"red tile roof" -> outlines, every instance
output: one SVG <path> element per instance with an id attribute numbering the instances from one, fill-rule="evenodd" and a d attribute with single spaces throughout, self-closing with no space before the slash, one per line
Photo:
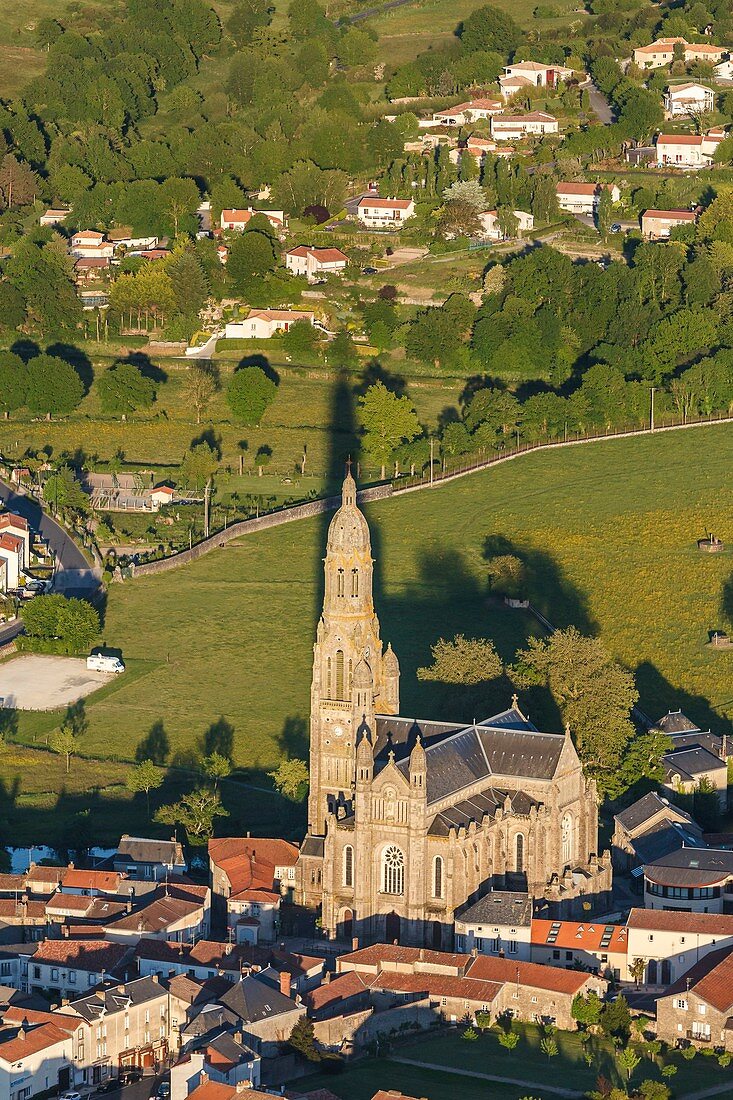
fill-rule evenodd
<path id="1" fill-rule="evenodd" d="M 9 533 L 0 534 L 0 546 L 4 549 L 18 553 L 24 549 L 24 540 L 18 536 Z"/>
<path id="2" fill-rule="evenodd" d="M 57 1044 L 69 1040 L 69 1034 L 53 1023 L 46 1023 L 4 1042 L 0 1041 L 0 1060 L 10 1064 L 22 1061 L 30 1056 Z"/>
<path id="3" fill-rule="evenodd" d="M 207 1081 L 196 1088 L 189 1094 L 188 1100 L 228 1100 L 237 1095 L 236 1089 L 228 1085 L 211 1081 Z"/>
<path id="4" fill-rule="evenodd" d="M 622 925 L 614 925 L 611 937 L 607 936 L 606 929 L 613 926 L 601 922 L 588 921 L 584 922 L 572 921 L 553 922 L 549 920 L 533 919 L 531 927 L 531 942 L 536 945 L 583 950 L 598 951 L 602 950 L 608 953 L 626 953 L 628 948 L 628 938 L 626 928 Z"/>
<path id="5" fill-rule="evenodd" d="M 483 955 L 479 955 L 472 962 L 467 972 L 468 977 L 493 982 L 517 982 L 524 986 L 542 989 L 560 994 L 575 994 L 580 990 L 589 978 L 589 973 L 561 969 L 557 967 Z"/>
<path id="6" fill-rule="evenodd" d="M 307 998 L 309 1009 L 314 1012 L 318 1012 L 330 1005 L 357 995 L 370 988 L 372 979 L 367 980 L 355 971 L 350 971 L 336 977 L 328 983 L 322 985 L 309 993 Z"/>
<path id="7" fill-rule="evenodd" d="M 643 219 L 652 218 L 667 221 L 673 220 L 677 221 L 696 222 L 696 214 L 694 211 L 680 210 L 655 210 L 651 209 L 645 211 L 642 216 Z"/>
<path id="8" fill-rule="evenodd" d="M 380 209 L 395 209 L 405 210 L 409 208 L 413 200 L 407 200 L 371 197 L 363 197 L 358 204 L 358 208 L 365 207 L 370 207 Z"/>
<path id="9" fill-rule="evenodd" d="M 358 966 L 380 966 L 385 963 L 401 963 L 414 964 L 418 962 L 452 968 L 466 967 L 471 960 L 471 955 L 466 953 L 451 953 L 426 949 L 384 944 L 377 944 L 340 956 L 338 961 Z"/>
<path id="10" fill-rule="evenodd" d="M 460 977 L 428 972 L 410 973 L 402 973 L 394 971 L 381 971 L 371 982 L 372 987 L 399 993 L 427 993 L 434 997 L 443 997 L 468 1001 L 477 1004 L 490 1004 L 501 991 L 503 982 L 466 977 Z"/>
<path id="11" fill-rule="evenodd" d="M 672 135 L 658 134 L 657 143 L 685 145 L 701 145 L 704 139 L 703 135 L 692 135 L 688 134 Z"/>
<path id="12" fill-rule="evenodd" d="M 0 528 L 13 527 L 27 531 L 28 529 L 28 522 L 26 518 L 16 514 L 8 512 L 0 513 Z"/>
<path id="13" fill-rule="evenodd" d="M 653 910 L 634 908 L 630 911 L 627 923 L 628 928 L 652 931 L 671 931 L 694 934 L 725 935 L 733 935 L 733 915 L 706 913 L 695 913 L 680 911 Z"/>
<path id="14" fill-rule="evenodd" d="M 28 1009 L 20 1005 L 12 1005 L 3 1010 L 3 1022 L 17 1024 L 37 1024 L 52 1023 L 67 1033 L 73 1033 L 79 1025 L 78 1017 L 65 1015 L 58 1012 L 43 1011 Z"/>
<path id="15" fill-rule="evenodd" d="M 692 991 L 700 998 L 721 1012 L 729 1013 L 733 1005 L 733 949 L 724 948 L 709 954 L 697 963 L 680 979 L 667 989 L 665 997 L 673 996 L 686 991 Z"/>
<path id="16" fill-rule="evenodd" d="M 75 968 L 94 972 L 111 971 L 118 967 L 128 952 L 128 947 L 123 944 L 112 943 L 105 940 L 81 941 L 47 940 L 41 942 L 32 957 L 34 962 L 47 963 L 60 963 Z"/>

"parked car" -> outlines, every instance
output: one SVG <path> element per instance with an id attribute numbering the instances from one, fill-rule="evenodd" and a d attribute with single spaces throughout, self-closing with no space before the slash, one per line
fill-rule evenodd
<path id="1" fill-rule="evenodd" d="M 366 267 L 362 269 L 362 273 L 366 275 L 373 275 L 378 273 L 378 269 L 374 267 Z"/>
<path id="2" fill-rule="evenodd" d="M 156 1097 L 160 1100 L 169 1100 L 171 1090 L 169 1082 L 164 1080 L 159 1085 L 156 1092 Z"/>
<path id="3" fill-rule="evenodd" d="M 81 1100 L 81 1094 L 76 1091 L 68 1091 L 63 1093 L 60 1100 Z"/>
<path id="4" fill-rule="evenodd" d="M 96 1092 L 102 1094 L 117 1091 L 122 1087 L 119 1079 L 112 1078 L 99 1084 L 96 1089 Z"/>
<path id="5" fill-rule="evenodd" d="M 140 1081 L 144 1075 L 142 1069 L 136 1067 L 125 1069 L 125 1071 L 120 1075 L 120 1081 L 122 1085 L 126 1085 Z"/>
<path id="6" fill-rule="evenodd" d="M 95 671 L 113 673 L 121 673 L 125 671 L 125 665 L 118 657 L 110 655 L 97 653 L 89 656 L 86 661 L 87 669 L 91 671 Z"/>

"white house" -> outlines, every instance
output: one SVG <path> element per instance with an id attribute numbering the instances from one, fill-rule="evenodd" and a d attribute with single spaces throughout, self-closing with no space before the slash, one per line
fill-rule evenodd
<path id="1" fill-rule="evenodd" d="M 532 900 L 526 893 L 509 891 L 492 891 L 456 912 L 454 920 L 455 950 L 459 952 L 500 955 L 530 962 L 531 954 Z"/>
<path id="2" fill-rule="evenodd" d="M 646 908 L 657 910 L 678 910 L 695 913 L 723 913 L 724 902 L 733 892 L 733 852 L 723 849 L 683 847 L 644 865 L 644 903 Z"/>
<path id="3" fill-rule="evenodd" d="M 25 545 L 23 539 L 16 535 L 4 532 L 0 536 L 0 556 L 5 562 L 5 581 L 7 589 L 14 589 L 18 588 L 21 572 L 24 566 Z"/>
<path id="4" fill-rule="evenodd" d="M 556 189 L 557 200 L 560 209 L 576 214 L 595 214 L 600 198 L 605 189 L 610 193 L 612 204 L 619 203 L 621 195 L 619 187 L 614 183 L 605 184 L 597 183 L 582 183 L 565 181 L 557 184 Z"/>
<path id="5" fill-rule="evenodd" d="M 694 82 L 688 82 L 668 87 L 663 100 L 665 112 L 669 118 L 693 115 L 714 110 L 715 104 L 715 93 L 710 87 Z"/>
<path id="6" fill-rule="evenodd" d="M 40 217 L 39 222 L 42 227 L 51 227 L 63 222 L 67 216 L 71 213 L 71 209 L 57 208 L 48 208 Z"/>
<path id="7" fill-rule="evenodd" d="M 75 233 L 71 239 L 70 250 L 73 257 L 80 258 L 104 258 L 111 259 L 114 254 L 114 245 L 106 239 L 104 234 L 96 231 L 88 230 Z"/>
<path id="8" fill-rule="evenodd" d="M 348 258 L 339 248 L 316 248 L 311 246 L 301 245 L 287 252 L 285 256 L 286 269 L 295 275 L 305 275 L 310 283 L 330 274 L 341 275 L 348 265 Z"/>
<path id="9" fill-rule="evenodd" d="M 505 76 L 511 78 L 520 77 L 535 87 L 543 87 L 554 88 L 560 83 L 571 79 L 573 75 L 573 70 L 558 64 L 547 65 L 532 61 L 521 61 L 505 66 Z"/>
<path id="10" fill-rule="evenodd" d="M 710 44 L 687 43 L 685 39 L 681 37 L 660 38 L 646 46 L 636 48 L 633 53 L 633 59 L 636 64 L 646 69 L 661 67 L 671 64 L 674 60 L 674 47 L 679 44 L 683 49 L 685 62 L 703 61 L 718 64 L 726 55 L 728 51 L 724 48 Z"/>
<path id="11" fill-rule="evenodd" d="M 167 485 L 161 485 L 154 488 L 150 493 L 150 501 L 157 507 L 159 507 L 171 504 L 175 495 L 175 490 L 171 487 Z"/>
<path id="12" fill-rule="evenodd" d="M 110 230 L 108 234 L 108 240 L 114 245 L 115 249 L 123 248 L 128 251 L 145 251 L 157 249 L 159 241 L 158 237 L 153 235 L 134 236 L 130 227 L 123 227 L 115 230 Z"/>
<path id="13" fill-rule="evenodd" d="M 4 1030 L 0 1039 L 0 1095 L 7 1100 L 25 1100 L 39 1094 L 51 1095 L 69 1088 L 72 1081 L 72 1068 L 73 1032 L 56 1024 L 47 1021 L 35 1026 L 22 1023 Z"/>
<path id="14" fill-rule="evenodd" d="M 287 332 L 292 325 L 298 322 L 305 321 L 312 325 L 315 318 L 313 311 L 296 310 L 264 309 L 256 309 L 250 311 L 245 321 L 229 323 L 225 326 L 225 339 L 268 339 L 280 332 Z"/>
<path id="15" fill-rule="evenodd" d="M 241 1033 L 222 1031 L 201 1048 L 188 1052 L 171 1068 L 170 1075 L 171 1092 L 170 1100 L 186 1100 L 193 1091 L 206 1081 L 232 1086 L 238 1090 L 258 1089 L 260 1082 L 261 1058 L 241 1042 Z"/>
<path id="16" fill-rule="evenodd" d="M 383 198 L 372 196 L 365 196 L 360 199 L 357 208 L 357 216 L 360 222 L 370 228 L 398 228 L 415 213 L 415 202 L 411 199 Z"/>
<path id="17" fill-rule="evenodd" d="M 602 920 L 553 920 L 536 918 L 532 920 L 531 939 L 531 958 L 533 962 L 569 969 L 590 970 L 610 979 L 628 980 L 628 936 L 626 928 L 622 925 L 609 924 Z"/>
<path id="18" fill-rule="evenodd" d="M 657 165 L 696 169 L 710 166 L 718 146 L 724 139 L 726 135 L 722 128 L 715 128 L 702 135 L 682 134 L 671 135 L 659 133 L 656 143 Z"/>
<path id="19" fill-rule="evenodd" d="M 539 111 L 521 115 L 496 115 L 491 118 L 491 134 L 497 141 L 518 140 L 526 136 L 539 136 L 558 133 L 559 128 L 557 119 L 548 113 Z"/>
<path id="20" fill-rule="evenodd" d="M 128 946 L 101 940 L 48 940 L 40 943 L 28 961 L 27 977 L 24 983 L 24 992 L 34 993 L 46 991 L 52 997 L 70 998 L 78 996 L 101 982 L 104 977 L 113 977 L 121 968 L 128 955 Z"/>
<path id="21" fill-rule="evenodd" d="M 501 229 L 497 210 L 489 210 L 478 215 L 483 228 L 483 235 L 486 239 L 499 241 L 507 238 Z M 512 212 L 517 220 L 517 235 L 519 236 L 533 228 L 534 218 L 532 214 L 519 210 L 513 210 Z"/>
<path id="22" fill-rule="evenodd" d="M 727 59 L 714 66 L 715 79 L 723 81 L 733 81 L 733 60 Z"/>
<path id="23" fill-rule="evenodd" d="M 28 568 L 30 564 L 30 548 L 31 540 L 29 526 L 28 522 L 26 518 L 10 512 L 0 513 L 0 534 L 9 534 L 21 539 L 24 547 L 23 556 L 23 567 Z"/>
<path id="24" fill-rule="evenodd" d="M 245 229 L 250 220 L 256 215 L 263 215 L 277 231 L 281 231 L 286 225 L 284 210 L 256 210 L 250 207 L 246 209 L 224 209 L 221 213 L 220 224 L 222 230 L 241 232 Z"/>
<path id="25" fill-rule="evenodd" d="M 432 117 L 431 124 L 459 127 L 474 122 L 479 119 L 485 119 L 502 112 L 502 104 L 501 100 L 486 98 L 482 98 L 460 104 L 442 111 L 435 112 Z"/>
<path id="26" fill-rule="evenodd" d="M 643 959 L 645 963 L 643 981 L 649 984 L 668 985 L 682 977 L 692 966 L 711 952 L 725 947 L 733 949 L 733 915 L 695 912 L 632 908 L 627 921 L 628 957 L 631 965 L 635 959 Z"/>

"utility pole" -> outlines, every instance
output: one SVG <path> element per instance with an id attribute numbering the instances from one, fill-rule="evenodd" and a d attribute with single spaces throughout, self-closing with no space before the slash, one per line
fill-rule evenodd
<path id="1" fill-rule="evenodd" d="M 210 503 L 211 479 L 209 479 L 206 484 L 204 492 L 205 493 L 204 506 L 204 538 L 209 538 L 210 514 Z"/>
<path id="2" fill-rule="evenodd" d="M 430 440 L 430 484 L 432 488 L 434 481 L 433 461 L 434 459 L 434 439 L 431 435 Z"/>
<path id="3" fill-rule="evenodd" d="M 656 387 L 650 387 L 650 431 L 654 432 L 655 428 L 654 417 L 654 395 L 656 391 Z"/>

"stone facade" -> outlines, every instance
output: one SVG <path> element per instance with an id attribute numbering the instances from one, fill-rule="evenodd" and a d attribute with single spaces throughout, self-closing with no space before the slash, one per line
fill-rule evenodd
<path id="1" fill-rule="evenodd" d="M 455 910 L 494 889 L 520 888 L 549 903 L 552 914 L 582 912 L 580 898 L 596 906 L 606 902 L 611 884 L 610 856 L 597 856 L 598 817 L 596 785 L 585 777 L 568 730 L 564 735 L 539 733 L 520 711 L 516 698 L 508 710 L 473 726 L 399 718 L 399 663 L 390 646 L 384 649 L 372 597 L 372 558 L 368 526 L 356 503 L 356 485 L 349 474 L 344 482 L 341 507 L 330 524 L 325 562 L 325 600 L 315 642 L 311 702 L 311 775 L 308 831 L 298 864 L 298 897 L 303 904 L 322 907 L 322 923 L 332 937 L 447 947 L 452 943 Z"/>

